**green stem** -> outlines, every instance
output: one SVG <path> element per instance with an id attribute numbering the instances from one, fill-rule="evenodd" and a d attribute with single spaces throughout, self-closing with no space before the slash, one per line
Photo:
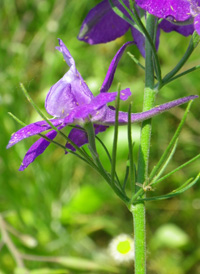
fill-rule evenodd
<path id="1" fill-rule="evenodd" d="M 154 17 L 153 24 L 151 23 L 150 22 L 151 26 L 148 26 L 148 23 L 146 29 L 145 26 L 144 26 L 138 14 L 135 5 L 134 7 L 135 21 L 139 27 L 141 31 L 145 36 L 145 54 L 148 54 L 147 53 L 146 48 L 147 44 L 148 46 L 151 57 L 151 59 L 147 58 L 147 55 L 146 56 L 145 58 L 146 60 L 149 59 L 152 66 L 153 66 L 153 62 L 155 63 L 155 67 L 156 75 L 158 80 L 158 84 L 157 89 L 162 85 L 162 78 L 160 64 L 158 58 L 157 52 L 155 46 L 153 42 L 154 40 L 154 31 L 156 30 L 155 26 L 156 22 Z M 154 58 L 154 60 L 152 60 L 152 55 Z M 146 23 L 148 20 L 147 18 Z M 151 71 L 150 74 L 152 74 Z M 154 70 L 153 71 L 154 73 Z"/>
<path id="2" fill-rule="evenodd" d="M 130 179 L 131 185 L 130 183 L 131 191 L 134 195 L 135 193 L 135 172 L 134 168 L 133 153 L 133 145 L 131 131 L 131 105 L 129 105 L 128 118 L 128 139 L 129 151 L 129 155 L 130 171 Z"/>
<path id="3" fill-rule="evenodd" d="M 118 119 L 119 111 L 120 97 L 119 97 L 120 95 L 119 90 L 120 90 L 118 87 L 118 94 L 116 102 L 116 107 L 115 120 L 114 137 L 113 141 L 112 156 L 111 173 L 111 184 L 113 187 L 114 183 L 116 170 L 116 164 L 117 150 L 118 134 Z"/>
<path id="4" fill-rule="evenodd" d="M 144 202 L 142 202 L 130 207 L 130 210 L 133 216 L 134 226 L 135 257 L 135 274 L 146 274 L 146 246 L 145 223 L 145 206 Z M 149 152 L 150 148 L 151 126 L 151 119 L 142 122 L 141 135 L 141 140 L 139 152 L 138 167 L 137 182 L 144 185 L 147 180 L 148 176 L 148 172 Z M 148 39 L 146 37 L 145 46 L 145 55 L 146 53 L 145 62 L 145 83 L 144 98 L 143 111 L 151 109 L 154 105 L 156 93 L 153 89 L 154 85 L 154 76 L 153 57 L 151 44 L 150 44 Z M 155 20 L 153 16 L 149 14 L 147 14 L 146 22 L 147 30 L 151 38 L 155 37 L 154 36 L 154 26 Z M 136 187 L 136 193 L 141 190 L 137 185 Z"/>
<path id="5" fill-rule="evenodd" d="M 120 184 L 120 186 L 116 183 L 112 184 L 111 181 L 111 177 L 109 173 L 105 170 L 100 160 L 96 149 L 95 136 L 94 128 L 92 122 L 88 121 L 84 126 L 88 136 L 89 147 L 93 160 L 98 168 L 97 170 L 102 176 L 105 180 L 112 188 L 117 195 L 118 196 L 119 196 L 122 201 L 124 201 L 125 204 L 128 204 L 129 200 L 127 196 L 123 193 L 121 186 Z"/>
<path id="6" fill-rule="evenodd" d="M 132 205 L 130 209 L 134 220 L 134 233 L 135 253 L 135 274 L 142 274 L 146 273 L 146 245 L 145 236 L 146 232 L 145 225 L 145 210 L 144 203 L 138 203 L 140 204 Z"/>

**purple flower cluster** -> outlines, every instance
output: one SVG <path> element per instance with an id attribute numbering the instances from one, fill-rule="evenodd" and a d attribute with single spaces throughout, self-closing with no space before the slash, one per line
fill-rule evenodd
<path id="1" fill-rule="evenodd" d="M 130 29 L 131 29 L 133 40 L 143 56 L 145 56 L 144 43 L 144 36 L 137 28 L 125 21 L 114 12 L 108 0 L 104 0 L 92 8 L 83 22 L 78 37 L 78 39 L 86 42 L 90 44 L 96 44 L 109 42 L 125 34 Z M 200 12 L 199 1 L 191 0 L 136 0 L 136 8 L 139 7 L 159 18 L 163 18 L 162 22 L 158 25 L 156 41 L 156 48 L 158 48 L 159 42 L 160 30 L 167 32 L 175 31 L 185 36 L 191 35 L 195 31 L 195 28 L 200 35 L 200 29 L 199 16 Z M 112 0 L 116 7 L 121 11 L 131 20 L 125 9 L 120 4 L 118 0 Z M 129 7 L 129 0 L 123 0 L 124 4 Z"/>
<path id="2" fill-rule="evenodd" d="M 52 124 L 60 130 L 69 125 L 77 125 L 82 129 L 76 128 L 72 129 L 68 136 L 76 145 L 80 147 L 88 142 L 87 134 L 83 129 L 85 123 L 92 121 L 94 125 L 95 134 L 106 130 L 107 127 L 115 124 L 115 110 L 107 105 L 110 102 L 114 101 L 117 96 L 117 92 L 107 93 L 112 83 L 117 66 L 120 59 L 127 46 L 131 45 L 134 42 L 128 42 L 121 47 L 113 59 L 110 65 L 104 81 L 100 90 L 100 93 L 95 98 L 81 76 L 76 67 L 75 62 L 69 51 L 62 41 L 63 40 L 59 40 L 59 47 L 56 48 L 62 53 L 69 68 L 66 74 L 55 84 L 51 88 L 46 98 L 45 106 L 48 113 L 55 118 L 50 120 Z M 16 132 L 12 134 L 11 138 L 7 147 L 8 148 L 14 145 L 24 139 L 41 133 L 45 131 L 50 130 L 45 136 L 52 140 L 56 137 L 57 133 L 46 121 L 39 121 L 28 125 Z M 159 106 L 145 112 L 139 113 L 131 113 L 131 120 L 132 123 L 145 120 L 176 106 L 184 103 L 197 97 L 198 96 L 188 96 Z M 23 170 L 41 154 L 46 150 L 50 143 L 50 142 L 42 137 L 41 136 L 29 149 L 24 158 L 19 170 Z M 119 112 L 119 125 L 123 125 L 128 123 L 128 113 L 124 112 Z M 131 95 L 130 88 L 120 91 L 120 99 L 125 100 Z M 72 150 L 76 150 L 71 144 L 67 143 L 65 147 Z"/>

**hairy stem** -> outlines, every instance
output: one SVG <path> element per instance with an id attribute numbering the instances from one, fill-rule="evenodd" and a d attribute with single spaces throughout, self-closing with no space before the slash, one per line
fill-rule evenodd
<path id="1" fill-rule="evenodd" d="M 144 202 L 142 202 L 130 207 L 130 210 L 133 216 L 134 228 L 135 255 L 135 274 L 146 274 L 146 246 L 145 223 L 145 206 Z M 149 151 L 150 149 L 151 127 L 151 119 L 142 122 L 141 135 L 141 139 L 139 152 L 138 167 L 137 182 L 144 185 L 147 180 L 148 174 Z M 153 107 L 156 93 L 153 88 L 154 86 L 154 71 L 152 49 L 150 44 L 146 38 L 145 47 L 145 52 L 146 56 L 145 59 L 145 85 L 144 96 L 143 111 L 147 111 Z M 154 24 L 155 20 L 153 16 L 147 13 L 146 23 L 148 32 L 150 37 L 154 38 Z M 136 184 L 136 194 L 140 189 Z"/>

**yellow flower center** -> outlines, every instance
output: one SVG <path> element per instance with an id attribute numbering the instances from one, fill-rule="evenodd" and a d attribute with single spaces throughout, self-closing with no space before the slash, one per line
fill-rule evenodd
<path id="1" fill-rule="evenodd" d="M 123 241 L 121 241 L 117 246 L 117 251 L 122 254 L 126 254 L 131 250 L 131 246 L 129 241 L 127 240 Z"/>

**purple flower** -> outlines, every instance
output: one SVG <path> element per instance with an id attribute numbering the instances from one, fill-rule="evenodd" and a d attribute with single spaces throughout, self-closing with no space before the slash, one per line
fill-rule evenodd
<path id="1" fill-rule="evenodd" d="M 113 59 L 110 65 L 99 94 L 95 97 L 94 97 L 75 66 L 75 61 L 61 39 L 59 42 L 59 47 L 56 48 L 62 53 L 69 68 L 68 72 L 55 84 L 51 88 L 47 95 L 45 105 L 47 112 L 56 118 L 50 120 L 52 124 L 60 130 L 69 125 L 76 125 L 81 128 L 76 128 L 72 129 L 68 136 L 76 145 L 80 147 L 88 142 L 87 136 L 82 126 L 89 120 L 93 122 L 95 131 L 95 134 L 106 130 L 108 126 L 111 126 L 115 124 L 115 110 L 111 107 L 107 106 L 107 103 L 114 101 L 117 96 L 117 92 L 107 93 L 108 90 L 111 86 L 117 65 L 124 51 L 128 45 L 132 44 L 132 42 L 128 42 L 121 47 Z M 7 148 L 12 146 L 24 139 L 41 133 L 45 131 L 50 130 L 46 135 L 49 139 L 53 140 L 57 134 L 46 121 L 40 121 L 27 125 L 12 135 Z M 133 114 L 131 114 L 131 119 L 132 123 L 142 121 L 150 118 L 173 107 L 184 103 L 197 97 L 198 96 L 188 96 L 159 106 L 145 112 Z M 50 142 L 42 137 L 30 147 L 24 158 L 19 170 L 21 171 L 28 167 L 28 165 L 34 161 L 36 157 L 43 153 L 50 143 Z M 119 112 L 119 125 L 127 124 L 128 120 L 128 114 L 125 112 Z M 120 100 L 126 100 L 131 94 L 130 89 L 128 88 L 120 91 Z M 68 142 L 66 145 L 67 149 L 76 150 Z"/>
<path id="2" fill-rule="evenodd" d="M 145 37 L 142 33 L 125 21 L 114 12 L 111 7 L 108 0 L 104 0 L 92 8 L 84 20 L 81 27 L 78 37 L 78 39 L 86 42 L 90 44 L 96 44 L 110 42 L 123 35 L 131 28 L 132 35 L 135 43 L 138 48 L 143 56 L 145 56 L 144 41 Z M 193 25 L 182 26 L 178 26 L 167 21 L 168 20 L 164 20 L 158 25 L 156 44 L 156 49 L 158 49 L 159 43 L 160 29 L 162 29 L 166 32 L 176 31 L 185 36 L 187 36 L 193 33 L 194 29 Z M 139 2 L 140 6 L 146 10 L 148 10 L 148 2 L 157 3 L 158 9 L 160 1 L 151 1 L 136 1 L 136 3 Z M 113 2 L 131 21 L 131 19 L 119 2 L 115 0 Z M 129 7 L 129 0 L 123 0 L 127 7 Z M 144 2 L 146 5 L 141 4 Z M 165 0 L 160 2 L 166 2 Z"/>
<path id="3" fill-rule="evenodd" d="M 144 37 L 137 29 L 133 27 L 114 12 L 108 0 L 104 0 L 98 4 L 93 8 L 90 11 L 84 20 L 81 27 L 78 37 L 79 40 L 92 44 L 106 43 L 114 40 L 119 37 L 123 35 L 131 28 L 133 38 L 136 45 L 144 57 L 144 53 L 145 55 L 144 48 Z M 114 0 L 113 2 L 131 21 L 130 17 L 125 10 L 118 1 Z M 129 7 L 129 0 L 123 0 L 127 7 Z"/>
<path id="4" fill-rule="evenodd" d="M 198 0 L 136 0 L 136 4 L 143 9 L 156 16 L 160 18 L 163 18 L 175 24 L 189 24 L 193 23 L 194 28 L 200 36 L 200 1 Z"/>

